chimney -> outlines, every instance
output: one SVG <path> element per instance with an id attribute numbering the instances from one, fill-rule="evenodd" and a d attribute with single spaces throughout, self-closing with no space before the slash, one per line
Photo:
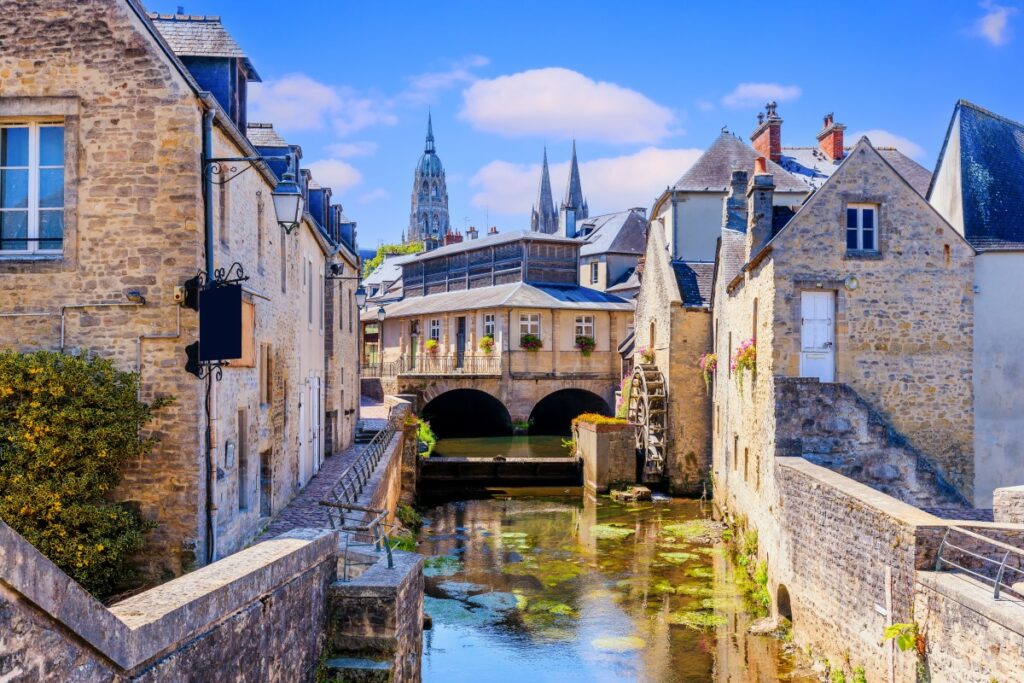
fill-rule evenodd
<path id="1" fill-rule="evenodd" d="M 498 234 L 498 230 L 496 226 L 491 226 L 488 230 L 488 235 L 494 235 Z"/>
<path id="2" fill-rule="evenodd" d="M 830 112 L 824 116 L 823 125 L 823 129 L 818 133 L 817 138 L 819 145 L 819 150 L 829 159 L 833 161 L 841 161 L 844 155 L 844 144 L 843 133 L 846 127 L 845 125 L 834 123 L 834 114 Z"/>
<path id="3" fill-rule="evenodd" d="M 474 226 L 470 226 L 467 230 L 468 239 L 472 240 L 476 240 L 478 237 L 478 230 Z"/>
<path id="4" fill-rule="evenodd" d="M 455 232 L 449 232 L 445 234 L 443 241 L 443 245 L 446 246 L 453 244 L 461 243 L 463 241 L 463 237 L 461 233 Z"/>
<path id="5" fill-rule="evenodd" d="M 758 113 L 758 125 L 751 135 L 751 146 L 762 155 L 769 158 L 775 163 L 779 163 L 782 157 L 781 130 L 782 119 L 776 113 L 777 103 L 773 101 L 766 104 L 766 113 Z"/>
<path id="6" fill-rule="evenodd" d="M 722 224 L 723 230 L 731 230 L 741 233 L 745 233 L 747 228 L 747 206 L 746 193 L 748 181 L 748 173 L 744 170 L 733 170 L 729 194 L 723 200 L 723 215 Z"/>
<path id="7" fill-rule="evenodd" d="M 749 261 L 772 238 L 773 222 L 773 195 L 775 187 L 773 176 L 765 171 L 764 157 L 759 157 L 755 166 L 755 175 L 751 178 L 746 191 L 748 228 L 747 233 L 747 249 L 746 260 Z"/>

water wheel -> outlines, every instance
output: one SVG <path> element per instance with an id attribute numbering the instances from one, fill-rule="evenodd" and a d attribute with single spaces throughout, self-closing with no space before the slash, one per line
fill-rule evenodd
<path id="1" fill-rule="evenodd" d="M 655 364 L 639 364 L 634 369 L 630 383 L 628 410 L 628 418 L 635 428 L 635 442 L 638 455 L 643 459 L 643 482 L 648 483 L 656 483 L 662 480 L 665 464 L 666 388 L 664 376 Z"/>

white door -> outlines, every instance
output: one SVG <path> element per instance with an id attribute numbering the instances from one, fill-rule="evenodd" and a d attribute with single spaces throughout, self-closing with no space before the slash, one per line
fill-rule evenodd
<path id="1" fill-rule="evenodd" d="M 801 336 L 800 375 L 804 377 L 816 377 L 822 382 L 833 382 L 835 374 L 834 347 L 834 291 L 803 291 L 801 295 L 801 313 L 802 317 Z"/>
<path id="2" fill-rule="evenodd" d="M 322 462 L 323 457 L 322 440 L 322 420 L 321 379 L 318 377 L 313 377 L 310 386 L 311 424 L 311 444 L 312 462 L 313 472 L 318 471 Z"/>
<path id="3" fill-rule="evenodd" d="M 298 456 L 299 478 L 300 486 L 304 486 L 309 477 L 309 471 L 307 465 L 307 455 L 308 449 L 306 425 L 306 419 L 307 399 L 304 392 L 300 390 L 299 395 L 299 418 L 298 435 L 299 449 Z"/>

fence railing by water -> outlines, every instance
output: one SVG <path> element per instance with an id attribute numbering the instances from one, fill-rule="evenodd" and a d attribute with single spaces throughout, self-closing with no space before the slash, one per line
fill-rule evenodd
<path id="1" fill-rule="evenodd" d="M 340 531 L 344 539 L 344 545 L 342 553 L 342 581 L 350 580 L 354 566 L 372 564 L 355 562 L 350 554 L 351 550 L 362 548 L 369 551 L 386 553 L 388 568 L 393 570 L 394 566 L 390 536 L 392 525 L 386 523 L 388 511 L 352 504 L 341 504 L 328 501 L 320 501 L 320 505 L 327 508 L 329 521 L 331 528 Z"/>
<path id="2" fill-rule="evenodd" d="M 961 571 L 993 587 L 993 598 L 998 600 L 1004 591 L 1009 591 L 1024 600 L 1024 550 L 991 538 L 960 527 L 952 526 L 947 528 L 937 552 L 935 567 L 935 571 Z"/>
<path id="3" fill-rule="evenodd" d="M 441 355 L 423 354 L 413 358 L 403 356 L 397 360 L 364 365 L 361 370 L 361 377 L 394 377 L 400 375 L 456 375 L 460 374 L 473 375 L 501 375 L 501 355 L 475 355 L 445 354 Z"/>

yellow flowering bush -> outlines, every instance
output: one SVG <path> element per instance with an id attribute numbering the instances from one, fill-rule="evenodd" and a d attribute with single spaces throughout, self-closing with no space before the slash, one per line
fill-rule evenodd
<path id="1" fill-rule="evenodd" d="M 82 585 L 100 597 L 125 587 L 133 575 L 126 561 L 144 545 L 144 533 L 153 526 L 132 509 L 109 499 L 120 480 L 122 466 L 128 460 L 141 458 L 151 450 L 155 440 L 140 437 L 141 428 L 168 399 L 148 405 L 137 400 L 138 376 L 117 370 L 108 359 L 75 357 L 46 351 L 24 354 L 0 351 L 0 518 Z"/>

